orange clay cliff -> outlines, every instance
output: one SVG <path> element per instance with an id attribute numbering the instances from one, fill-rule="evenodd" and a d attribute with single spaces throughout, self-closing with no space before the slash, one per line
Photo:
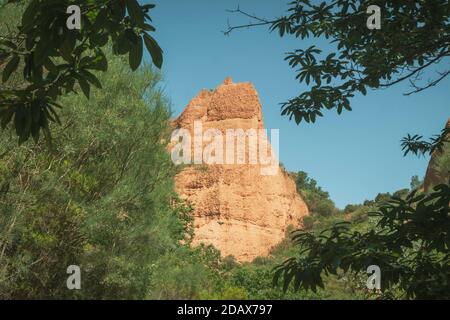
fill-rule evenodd
<path id="1" fill-rule="evenodd" d="M 176 189 L 180 196 L 193 205 L 194 229 L 193 245 L 201 243 L 211 244 L 220 250 L 223 256 L 233 255 L 237 261 L 250 261 L 259 256 L 267 256 L 272 248 L 285 238 L 288 226 L 299 227 L 303 216 L 308 215 L 308 208 L 296 190 L 295 182 L 289 174 L 277 166 L 276 175 L 261 175 L 261 164 L 246 164 L 217 164 L 187 165 L 176 177 Z M 194 134 L 194 121 L 200 120 L 204 131 L 211 127 L 223 132 L 227 129 L 260 129 L 264 128 L 261 106 L 256 90 L 251 83 L 234 83 L 228 78 L 215 90 L 202 90 L 187 106 L 181 115 L 171 123 L 176 128 L 184 128 Z"/>

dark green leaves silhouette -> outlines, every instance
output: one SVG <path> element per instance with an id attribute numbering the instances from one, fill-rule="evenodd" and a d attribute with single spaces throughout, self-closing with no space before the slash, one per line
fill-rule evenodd
<path id="1" fill-rule="evenodd" d="M 144 42 L 154 64 L 160 69 L 162 65 L 162 51 L 155 40 L 148 33 L 156 29 L 146 21 L 151 21 L 149 11 L 154 5 L 141 5 L 135 0 L 101 0 L 97 1 L 85 0 L 33 0 L 28 2 L 22 1 L 10 1 L 4 6 L 15 5 L 25 6 L 19 26 L 12 25 L 7 28 L 12 31 L 0 36 L 0 63 L 3 83 L 0 87 L 0 121 L 3 128 L 12 122 L 21 143 L 25 141 L 32 135 L 38 141 L 40 130 L 44 130 L 46 136 L 50 136 L 49 122 L 57 122 L 56 113 L 53 108 L 59 97 L 69 92 L 81 92 L 89 98 L 92 86 L 102 88 L 101 83 L 95 74 L 96 71 L 106 71 L 108 66 L 104 51 L 106 46 L 112 45 L 114 53 L 118 55 L 128 55 L 129 65 L 134 72 L 142 62 Z M 69 30 L 65 24 L 69 16 L 65 11 L 69 5 L 79 5 L 82 15 L 81 30 Z M 11 80 L 15 74 L 24 77 L 19 86 Z M 36 115 L 33 119 L 32 114 Z"/>
<path id="2" fill-rule="evenodd" d="M 351 224 L 347 222 L 339 223 L 317 235 L 307 231 L 295 231 L 292 239 L 299 247 L 298 257 L 289 259 L 274 269 L 274 283 L 282 281 L 285 291 L 291 283 L 296 290 L 300 288 L 314 290 L 318 287 L 323 287 L 322 276 L 330 274 L 337 274 L 339 270 L 364 275 L 368 266 L 377 265 L 381 268 L 383 297 L 387 297 L 427 299 L 438 298 L 442 299 L 449 298 L 450 288 L 450 254 L 450 215 L 450 182 L 435 187 L 431 194 L 421 194 L 414 190 L 404 198 L 392 197 L 371 215 L 377 219 L 376 227 L 367 231 L 356 231 L 351 229 Z"/>
<path id="3" fill-rule="evenodd" d="M 339 115 L 345 110 L 351 110 L 350 101 L 358 92 L 366 96 L 368 90 L 390 87 L 400 82 L 410 82 L 412 89 L 407 95 L 427 89 L 438 84 L 450 74 L 450 69 L 443 67 L 428 79 L 421 77 L 423 71 L 450 57 L 450 7 L 447 0 L 414 2 L 392 0 L 375 2 L 370 0 L 356 1 L 345 0 L 325 1 L 296 0 L 290 2 L 285 16 L 271 20 L 266 20 L 238 9 L 230 11 L 251 19 L 249 24 L 228 27 L 226 35 L 236 29 L 265 25 L 269 26 L 270 31 L 277 31 L 281 37 L 290 36 L 301 39 L 315 38 L 327 41 L 334 47 L 327 54 L 314 46 L 301 48 L 288 53 L 286 59 L 294 70 L 298 81 L 309 88 L 281 105 L 282 114 L 294 120 L 298 125 L 301 121 L 312 122 L 322 116 L 324 110 L 336 110 Z M 375 4 L 381 7 L 381 30 L 369 30 L 366 25 L 368 15 L 366 11 L 369 6 Z"/>
<path id="4" fill-rule="evenodd" d="M 449 138 L 450 134 L 450 127 L 445 127 L 438 136 L 436 135 L 428 141 L 424 141 L 422 136 L 417 134 L 412 136 L 409 134 L 401 140 L 401 145 L 404 152 L 404 156 L 411 152 L 415 155 L 423 155 L 427 154 L 431 155 L 435 150 L 441 152 L 445 143 L 450 142 Z"/>

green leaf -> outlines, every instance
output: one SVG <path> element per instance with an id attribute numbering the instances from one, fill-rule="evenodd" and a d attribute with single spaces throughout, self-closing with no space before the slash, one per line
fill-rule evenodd
<path id="1" fill-rule="evenodd" d="M 85 76 L 86 79 L 95 86 L 100 89 L 102 88 L 102 86 L 100 82 L 96 76 L 90 72 L 86 70 L 82 70 L 81 72 L 83 76 Z"/>
<path id="2" fill-rule="evenodd" d="M 103 52 L 99 49 L 94 57 L 85 57 L 81 60 L 80 64 L 82 65 L 84 69 L 92 69 L 106 72 L 108 67 L 107 59 Z"/>
<path id="3" fill-rule="evenodd" d="M 33 103 L 31 107 L 32 113 L 32 118 L 34 123 L 39 123 L 40 118 L 41 114 L 41 107 L 39 103 Z"/>
<path id="4" fill-rule="evenodd" d="M 43 38 L 38 42 L 34 51 L 34 61 L 36 65 L 40 65 L 41 64 L 45 61 L 47 57 L 48 47 L 48 41 L 45 41 L 47 40 Z M 63 57 L 65 56 L 63 55 L 62 55 Z"/>
<path id="5" fill-rule="evenodd" d="M 38 10 L 39 1 L 37 0 L 32 0 L 27 7 L 24 12 L 22 16 L 22 21 L 21 19 L 22 26 L 26 27 L 27 25 L 31 24 L 36 16 L 37 8 Z"/>
<path id="6" fill-rule="evenodd" d="M 101 8 L 95 19 L 95 21 L 92 27 L 92 30 L 101 30 L 107 20 L 107 8 L 103 8 L 102 10 Z"/>
<path id="7" fill-rule="evenodd" d="M 91 44 L 95 45 L 98 47 L 102 47 L 106 45 L 108 41 L 108 34 L 106 33 L 94 33 L 90 38 Z"/>
<path id="8" fill-rule="evenodd" d="M 130 18 L 135 24 L 139 26 L 143 26 L 145 18 L 144 19 L 144 14 L 137 0 L 126 0 L 126 4 Z"/>
<path id="9" fill-rule="evenodd" d="M 137 44 L 132 47 L 130 52 L 129 55 L 129 63 L 132 70 L 134 71 L 138 68 L 141 63 L 142 60 L 143 50 L 142 38 L 139 38 L 139 40 Z"/>
<path id="10" fill-rule="evenodd" d="M 138 43 L 140 39 L 140 35 L 137 35 L 133 29 L 126 29 L 124 33 L 124 35 L 131 45 L 134 45 Z"/>
<path id="11" fill-rule="evenodd" d="M 57 124 L 61 125 L 61 122 L 58 115 L 54 109 L 53 109 L 51 105 L 48 105 L 45 110 L 46 114 L 47 112 L 47 117 L 53 121 L 54 122 L 59 123 Z"/>
<path id="12" fill-rule="evenodd" d="M 126 7 L 124 2 L 122 1 L 114 1 L 111 6 L 112 13 L 114 18 L 114 20 L 121 20 L 124 18 L 126 11 Z"/>
<path id="13" fill-rule="evenodd" d="M 16 109 L 14 117 L 14 125 L 16 133 L 17 136 L 21 136 L 23 131 L 24 122 L 23 119 L 25 115 L 24 108 L 24 107 L 20 105 Z"/>
<path id="14" fill-rule="evenodd" d="M 30 108 L 26 108 L 26 111 L 23 120 L 23 126 L 22 131 L 19 137 L 19 145 L 27 141 L 31 133 L 32 117 L 31 109 Z"/>
<path id="15" fill-rule="evenodd" d="M 76 36 L 74 32 L 73 31 L 69 31 L 65 39 L 61 45 L 59 49 L 62 56 L 67 58 L 64 59 L 67 60 L 68 60 L 74 49 L 76 44 Z"/>
<path id="16" fill-rule="evenodd" d="M 8 63 L 3 71 L 2 80 L 4 82 L 6 82 L 14 71 L 17 69 L 20 60 L 19 56 L 16 55 L 12 57 L 12 58 Z"/>
<path id="17" fill-rule="evenodd" d="M 35 143 L 38 143 L 40 134 L 40 125 L 35 123 L 33 123 L 31 127 L 31 134 Z"/>
<path id="18" fill-rule="evenodd" d="M 83 78 L 81 77 L 79 77 L 77 78 L 82 91 L 87 98 L 89 99 L 90 97 L 90 86 L 88 82 Z"/>
<path id="19" fill-rule="evenodd" d="M 143 30 L 152 32 L 153 31 L 157 30 L 152 26 L 150 24 L 144 23 Z"/>
<path id="20" fill-rule="evenodd" d="M 14 110 L 11 108 L 6 109 L 8 110 L 2 111 L 1 118 L 1 128 L 4 129 L 5 129 L 8 124 L 11 120 L 13 115 L 14 115 Z"/>
<path id="21" fill-rule="evenodd" d="M 128 53 L 130 51 L 131 45 L 130 41 L 128 40 L 130 36 L 125 36 L 125 34 L 123 34 L 119 36 L 116 42 L 116 46 L 117 52 L 120 56 L 121 55 Z"/>
<path id="22" fill-rule="evenodd" d="M 148 51 L 150 54 L 152 58 L 153 63 L 160 69 L 162 66 L 163 61 L 162 50 L 157 43 L 154 38 L 147 34 L 144 34 L 144 42 Z"/>
<path id="23" fill-rule="evenodd" d="M 66 93 L 73 91 L 73 90 L 75 83 L 76 82 L 74 78 L 69 78 L 66 83 L 64 87 L 66 91 Z"/>
<path id="24" fill-rule="evenodd" d="M 55 73 L 57 73 L 58 70 L 56 66 L 53 61 L 52 61 L 50 57 L 47 57 L 47 58 L 44 63 L 44 67 L 49 71 Z"/>
<path id="25" fill-rule="evenodd" d="M 363 84 L 360 89 L 361 93 L 364 95 L 366 95 L 367 92 L 365 87 Z"/>

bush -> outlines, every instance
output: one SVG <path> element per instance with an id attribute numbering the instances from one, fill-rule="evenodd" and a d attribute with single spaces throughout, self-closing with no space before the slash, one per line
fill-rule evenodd
<path id="1" fill-rule="evenodd" d="M 210 292 L 206 291 L 206 290 L 201 292 L 199 297 L 203 300 L 244 300 L 248 299 L 248 294 L 245 289 L 240 287 L 232 286 L 230 284 L 226 284 L 223 289 L 222 288 L 220 292 Z"/>
<path id="2" fill-rule="evenodd" d="M 381 297 L 385 298 L 416 299 L 449 299 L 449 278 L 450 274 L 448 250 L 450 221 L 449 213 L 450 193 L 450 182 L 436 186 L 431 194 L 422 194 L 416 190 L 410 193 L 404 198 L 392 198 L 386 203 L 373 210 L 372 218 L 376 220 L 376 225 L 368 228 L 362 228 L 350 222 L 337 223 L 319 233 L 300 230 L 292 237 L 298 249 L 296 256 L 286 260 L 275 268 L 274 281 L 284 283 L 285 289 L 291 282 L 295 290 L 299 289 L 316 291 L 317 287 L 324 287 L 324 274 L 338 274 L 342 269 L 348 277 L 366 276 L 367 267 L 371 265 L 380 266 L 383 274 Z"/>
<path id="3" fill-rule="evenodd" d="M 303 228 L 306 230 L 308 230 L 312 229 L 316 220 L 315 216 L 309 215 L 311 216 L 304 216 L 302 220 L 303 224 Z"/>
<path id="4" fill-rule="evenodd" d="M 313 179 L 308 177 L 308 173 L 301 171 L 293 174 L 295 179 L 297 190 L 301 195 L 307 204 L 308 208 L 311 213 L 316 214 L 323 216 L 329 216 L 338 213 L 339 210 L 336 208 L 334 203 L 329 197 L 328 192 L 324 191 L 319 187 L 317 186 L 317 182 Z"/>
<path id="5" fill-rule="evenodd" d="M 168 125 L 169 113 L 166 101 L 157 88 L 159 76 L 148 67 L 143 71 L 132 73 L 121 59 L 110 59 L 109 72 L 99 75 L 104 86 L 104 90 L 92 90 L 90 101 L 80 96 L 70 95 L 64 99 L 65 108 L 61 112 L 61 125 L 53 128 L 53 142 L 50 149 L 42 141 L 37 144 L 30 141 L 18 147 L 10 128 L 0 133 L 0 190 L 0 297 L 5 299 L 26 298 L 113 298 L 139 299 L 146 297 L 151 291 L 151 280 L 157 271 L 155 267 L 180 245 L 188 228 L 187 209 L 178 201 L 173 186 L 174 168 L 162 140 L 168 141 Z M 72 264 L 79 265 L 82 273 L 82 290 L 68 290 L 66 286 L 66 268 Z"/>
<path id="6" fill-rule="evenodd" d="M 344 209 L 344 214 L 348 214 L 353 212 L 357 210 L 360 206 L 361 205 L 352 204 L 348 204 Z"/>

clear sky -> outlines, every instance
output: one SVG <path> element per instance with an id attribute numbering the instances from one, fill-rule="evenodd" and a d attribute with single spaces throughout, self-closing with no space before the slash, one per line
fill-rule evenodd
<path id="1" fill-rule="evenodd" d="M 280 128 L 280 160 L 289 171 L 305 171 L 324 188 L 339 207 L 373 198 L 380 192 L 392 192 L 409 186 L 412 175 L 423 177 L 429 158 L 403 157 L 399 140 L 408 133 L 419 133 L 427 137 L 440 132 L 450 115 L 450 78 L 443 82 L 439 86 L 408 97 L 401 95 L 409 89 L 406 83 L 385 90 L 369 91 L 367 96 L 357 96 L 351 102 L 353 111 L 337 115 L 335 111 L 327 113 L 314 124 L 303 123 L 299 126 L 280 115 L 280 103 L 301 93 L 306 88 L 295 81 L 295 74 L 284 59 L 285 53 L 297 48 L 304 48 L 314 44 L 325 50 L 332 50 L 326 42 L 311 39 L 307 41 L 288 37 L 281 38 L 275 33 L 269 33 L 267 27 L 237 30 L 229 36 L 222 35 L 228 24 L 246 24 L 249 20 L 225 11 L 238 7 L 262 17 L 271 18 L 282 15 L 287 7 L 288 1 L 268 0 L 190 0 L 153 0 L 148 2 L 157 4 L 151 15 L 156 29 L 155 37 L 164 50 L 163 83 L 164 91 L 171 100 L 174 116 L 178 116 L 190 100 L 203 88 L 216 88 L 228 75 L 236 82 L 252 82 L 258 91 L 263 108 L 264 119 L 266 128 Z"/>

